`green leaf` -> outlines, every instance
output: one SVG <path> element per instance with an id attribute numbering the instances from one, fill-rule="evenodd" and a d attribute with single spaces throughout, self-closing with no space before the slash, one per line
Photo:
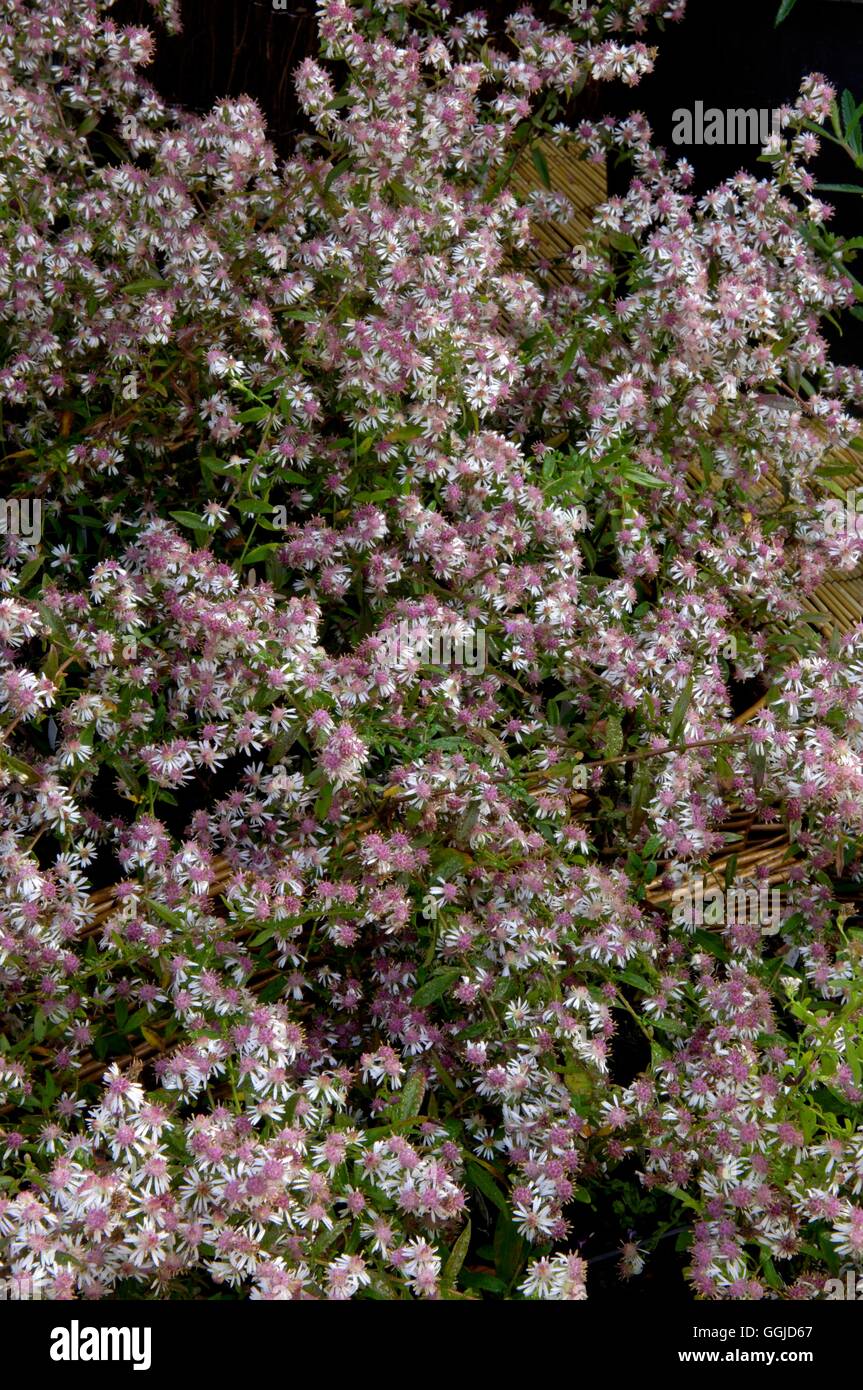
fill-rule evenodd
<path id="1" fill-rule="evenodd" d="M 503 1194 L 487 1170 L 475 1161 L 468 1160 L 466 1170 L 468 1182 L 485 1196 L 503 1213 L 509 1218 L 509 1206 Z"/>
<path id="2" fill-rule="evenodd" d="M 863 115 L 863 104 L 857 105 L 852 93 L 846 89 L 843 93 L 841 103 L 842 116 L 845 127 L 845 138 L 856 154 L 861 154 L 860 125 L 861 115 Z"/>
<path id="3" fill-rule="evenodd" d="M 18 575 L 18 583 L 19 589 L 23 589 L 42 567 L 44 557 L 40 554 L 33 557 L 23 566 Z"/>
<path id="4" fill-rule="evenodd" d="M 458 981 L 462 973 L 461 968 L 452 968 L 435 975 L 418 989 L 413 998 L 413 1007 L 422 1008 L 439 998 L 454 984 Z"/>
<path id="5" fill-rule="evenodd" d="M 620 471 L 624 478 L 641 486 L 659 489 L 666 487 L 666 483 L 656 478 L 645 470 L 627 461 L 621 467 Z"/>
<path id="6" fill-rule="evenodd" d="M 27 783 L 38 782 L 38 775 L 35 769 L 28 764 L 14 757 L 0 748 L 0 767 L 13 773 L 18 780 Z"/>
<path id="7" fill-rule="evenodd" d="M 272 939 L 275 933 L 275 928 L 270 926 L 257 933 L 249 944 L 252 949 Z"/>
<path id="8" fill-rule="evenodd" d="M 336 163 L 328 173 L 324 182 L 324 191 L 328 192 L 335 179 L 352 168 L 355 162 L 354 157 L 348 156 Z"/>
<path id="9" fill-rule="evenodd" d="M 806 1106 L 801 1106 L 798 1112 L 798 1116 L 806 1143 L 810 1143 L 817 1128 L 819 1123 L 819 1116 L 817 1111 L 810 1107 Z"/>
<path id="10" fill-rule="evenodd" d="M 684 726 L 686 715 L 691 703 L 693 690 L 691 679 L 678 697 L 672 711 L 669 730 L 669 739 L 672 745 L 675 743 Z"/>
<path id="11" fill-rule="evenodd" d="M 606 233 L 606 238 L 614 248 L 620 251 L 631 253 L 637 253 L 639 248 L 635 240 L 630 235 L 614 231 L 610 231 Z"/>
<path id="12" fill-rule="evenodd" d="M 180 511 L 170 512 L 169 515 L 180 524 L 186 527 L 197 530 L 206 529 L 206 524 L 198 514 L 182 510 Z"/>
<path id="13" fill-rule="evenodd" d="M 784 1284 L 782 1279 L 777 1271 L 772 1259 L 766 1250 L 762 1249 L 760 1253 L 760 1259 L 766 1282 L 773 1289 L 780 1290 L 784 1288 Z"/>
<path id="14" fill-rule="evenodd" d="M 473 1290 L 485 1291 L 500 1295 L 506 1293 L 506 1285 L 501 1279 L 481 1271 L 476 1272 L 465 1271 L 462 1276 L 462 1283 L 466 1289 Z"/>
<path id="15" fill-rule="evenodd" d="M 732 854 L 729 859 L 725 867 L 724 878 L 724 886 L 726 890 L 730 889 L 734 881 L 737 871 L 738 858 L 737 854 Z"/>
<path id="16" fill-rule="evenodd" d="M 279 542 L 270 542 L 256 547 L 245 556 L 244 563 L 250 565 L 268 559 L 279 546 Z"/>
<path id="17" fill-rule="evenodd" d="M 706 480 L 710 481 L 714 470 L 714 460 L 711 450 L 703 443 L 699 443 L 698 447 L 704 473 Z"/>
<path id="18" fill-rule="evenodd" d="M 662 1189 L 682 1204 L 686 1208 L 700 1214 L 702 1209 L 698 1202 L 697 1202 L 682 1189 L 674 1186 L 670 1186 Z"/>
<path id="19" fill-rule="evenodd" d="M 111 153 L 121 162 L 130 162 L 130 153 L 127 147 L 108 132 L 104 131 L 100 131 L 100 137 L 103 142 Z"/>
<path id="20" fill-rule="evenodd" d="M 48 605 L 43 602 L 31 600 L 48 628 L 56 639 L 68 647 L 73 646 L 73 640 L 65 624 L 58 614 Z"/>
<path id="21" fill-rule="evenodd" d="M 551 190 L 552 186 L 548 166 L 544 155 L 541 149 L 538 145 L 534 145 L 531 150 L 531 157 L 541 181 L 546 189 Z"/>
<path id="22" fill-rule="evenodd" d="M 569 371 L 573 364 L 578 351 L 581 339 L 575 338 L 568 346 L 561 360 L 559 370 L 562 375 Z"/>
<path id="23" fill-rule="evenodd" d="M 722 961 L 728 961 L 731 954 L 719 936 L 699 928 L 692 935 L 692 941 L 699 949 L 708 953 Z"/>
<path id="24" fill-rule="evenodd" d="M 224 461 L 217 458 L 214 454 L 208 453 L 202 453 L 201 458 L 201 464 L 211 472 L 224 475 L 235 475 L 243 461 L 234 462 Z"/>
<path id="25" fill-rule="evenodd" d="M 507 1211 L 499 1217 L 495 1231 L 494 1242 L 495 1262 L 498 1274 L 508 1284 L 512 1283 L 522 1266 L 525 1258 L 526 1246 Z"/>
<path id="26" fill-rule="evenodd" d="M 591 1074 L 585 1067 L 575 1067 L 564 1073 L 564 1083 L 572 1095 L 582 1097 L 591 1095 L 593 1091 L 593 1080 Z"/>
<path id="27" fill-rule="evenodd" d="M 470 856 L 448 847 L 433 852 L 432 859 L 432 866 L 436 875 L 442 879 L 447 880 L 465 871 L 472 863 Z"/>
<path id="28" fill-rule="evenodd" d="M 623 742 L 622 724 L 619 716 L 615 714 L 609 714 L 606 721 L 606 735 L 602 752 L 604 760 L 617 757 L 622 752 Z"/>
<path id="29" fill-rule="evenodd" d="M 422 432 L 421 428 L 417 426 L 402 426 L 388 431 L 386 437 L 388 441 L 412 441 L 420 437 Z"/>
<path id="30" fill-rule="evenodd" d="M 637 972 L 628 970 L 617 971 L 617 978 L 630 985 L 642 991 L 650 993 L 653 989 L 653 985 L 642 975 Z"/>
<path id="31" fill-rule="evenodd" d="M 368 503 L 374 503 L 390 499 L 397 494 L 394 487 L 388 487 L 371 492 L 362 492 L 355 494 L 353 501 L 361 504 Z"/>
<path id="32" fill-rule="evenodd" d="M 242 515 L 256 515 L 271 514 L 273 510 L 272 504 L 262 499 L 244 499 L 235 503 L 236 508 Z"/>
<path id="33" fill-rule="evenodd" d="M 453 1288 L 460 1272 L 468 1251 L 471 1237 L 471 1223 L 469 1219 L 453 1247 L 444 1267 L 441 1278 L 441 1285 L 443 1290 L 448 1291 Z"/>
<path id="34" fill-rule="evenodd" d="M 132 295 L 143 294 L 153 289 L 164 288 L 168 286 L 168 281 L 157 277 L 147 277 L 127 284 L 122 287 L 122 293 Z"/>
<path id="35" fill-rule="evenodd" d="M 317 798 L 314 809 L 315 818 L 320 821 L 324 820 L 328 813 L 333 799 L 334 789 L 332 785 L 328 783 L 323 786 Z"/>
<path id="36" fill-rule="evenodd" d="M 863 186 L 846 184 L 818 184 L 815 191 L 826 191 L 848 193 L 863 194 Z"/>
<path id="37" fill-rule="evenodd" d="M 273 1003 L 280 995 L 284 987 L 284 977 L 281 975 L 266 984 L 260 991 L 258 996 L 264 1003 Z"/>
<path id="38" fill-rule="evenodd" d="M 409 1078 L 402 1092 L 397 1109 L 397 1117 L 400 1122 L 405 1122 L 413 1118 L 419 1113 L 425 1092 L 425 1079 L 421 1073 L 415 1072 Z"/>
<path id="39" fill-rule="evenodd" d="M 163 920 L 181 930 L 187 930 L 189 924 L 179 913 L 168 908 L 152 899 L 148 899 L 147 902 L 149 908 L 153 911 Z"/>
<path id="40" fill-rule="evenodd" d="M 796 0 L 782 0 L 778 11 L 774 21 L 774 27 L 778 27 L 793 10 Z"/>

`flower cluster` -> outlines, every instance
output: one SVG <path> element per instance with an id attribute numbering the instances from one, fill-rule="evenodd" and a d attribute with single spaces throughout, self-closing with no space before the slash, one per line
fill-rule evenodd
<path id="1" fill-rule="evenodd" d="M 863 629 L 822 633 L 809 601 L 823 578 L 861 562 L 863 539 L 825 524 L 838 470 L 856 438 L 863 376 L 832 364 L 820 322 L 854 302 L 848 247 L 830 237 L 809 169 L 834 93 L 816 76 L 783 112 L 764 177 L 743 174 L 696 201 L 685 161 L 669 166 L 642 119 L 584 121 L 576 109 L 585 82 L 647 73 L 646 21 L 683 13 L 660 0 L 578 6 L 557 26 L 522 9 L 496 32 L 479 12 L 451 20 L 446 6 L 320 4 L 320 54 L 295 74 L 311 131 L 280 164 L 251 101 L 223 101 L 205 118 L 169 110 L 142 78 L 153 36 L 114 25 L 102 0 L 3 0 L 1 38 L 0 394 L 18 493 L 45 498 L 45 539 L 4 533 L 0 572 L 0 1149 L 0 1262 L 54 1298 L 210 1296 L 223 1284 L 248 1298 L 585 1298 L 592 1254 L 582 1216 L 615 1192 L 624 1277 L 647 1270 L 661 1210 L 688 1224 L 687 1271 L 698 1297 L 804 1297 L 843 1260 L 863 1261 L 862 949 L 852 907 L 863 877 Z M 542 181 L 555 141 L 596 161 L 612 150 L 632 161 L 630 188 L 597 209 L 582 256 L 554 266 L 539 253 L 538 224 L 563 214 L 560 191 L 518 196 L 511 173 L 530 146 Z M 781 917 L 769 937 L 749 918 L 696 928 L 668 911 L 679 884 L 707 870 L 729 889 L 781 884 Z M 786 833 L 794 849 L 752 863 L 740 830 Z"/>

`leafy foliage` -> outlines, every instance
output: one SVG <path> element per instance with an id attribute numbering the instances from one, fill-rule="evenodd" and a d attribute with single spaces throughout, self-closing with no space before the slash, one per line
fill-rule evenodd
<path id="1" fill-rule="evenodd" d="M 856 442 L 861 374 L 832 366 L 818 323 L 854 303 L 850 246 L 830 238 L 808 167 L 835 93 L 816 75 L 787 110 L 764 180 L 743 173 L 696 204 L 687 164 L 665 165 L 641 119 L 592 123 L 571 117 L 571 102 L 587 80 L 637 79 L 653 62 L 645 44 L 605 38 L 610 14 L 639 35 L 655 3 L 601 5 L 554 26 L 521 11 L 494 37 L 479 13 L 454 22 L 420 6 L 320 5 L 321 57 L 296 73 L 311 132 L 280 168 L 252 102 L 222 102 L 205 118 L 169 111 L 140 76 L 153 36 L 115 26 L 96 0 L 6 1 L 0 396 L 12 492 L 45 502 L 45 537 L 5 534 L 0 612 L 4 832 L 0 835 L 3 1136 L 0 1249 L 50 1297 L 211 1296 L 223 1284 L 254 1298 L 584 1298 L 586 1213 L 613 1229 L 627 1278 L 670 1232 L 679 1237 L 699 1297 L 812 1296 L 840 1262 L 863 1254 L 860 936 L 847 902 L 859 890 L 863 775 L 863 632 L 824 633 L 804 602 L 827 573 L 860 562 L 860 532 L 830 524 L 837 450 Z M 726 851 L 724 891 L 748 890 L 732 809 L 791 834 L 776 933 L 745 917 L 694 925 L 669 909 L 674 893 Z M 565 211 L 546 144 L 551 138 L 593 160 L 618 152 L 634 166 L 629 192 L 597 210 L 583 254 L 555 268 L 536 257 L 535 226 Z M 514 161 L 528 152 L 543 187 L 522 201 L 509 186 Z M 464 652 L 482 633 L 484 660 L 426 660 L 432 635 Z M 733 718 L 752 686 L 762 697 L 749 721 Z"/>

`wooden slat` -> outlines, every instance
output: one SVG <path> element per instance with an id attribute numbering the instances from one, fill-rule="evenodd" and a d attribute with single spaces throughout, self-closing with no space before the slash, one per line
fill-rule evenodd
<path id="1" fill-rule="evenodd" d="M 535 225 L 536 248 L 540 258 L 551 263 L 546 273 L 555 282 L 564 283 L 569 279 L 567 260 L 573 249 L 582 242 L 596 207 L 607 198 L 606 164 L 584 160 L 575 150 L 563 150 L 547 140 L 538 142 L 548 169 L 552 191 L 566 196 L 571 204 L 571 214 L 565 222 L 539 220 Z M 517 162 L 511 177 L 512 188 L 524 199 L 531 191 L 544 189 L 530 153 L 524 153 Z"/>

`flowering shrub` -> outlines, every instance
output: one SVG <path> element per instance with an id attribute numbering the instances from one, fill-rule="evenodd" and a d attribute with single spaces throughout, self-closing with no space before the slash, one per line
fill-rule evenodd
<path id="1" fill-rule="evenodd" d="M 823 634 L 804 604 L 824 576 L 860 562 L 863 536 L 827 524 L 839 446 L 855 444 L 861 373 L 832 365 L 819 323 L 854 302 L 855 288 L 808 169 L 834 93 L 814 76 L 783 114 L 765 178 L 742 174 L 696 203 L 686 162 L 669 166 L 642 119 L 578 121 L 571 103 L 586 81 L 647 73 L 646 19 L 683 10 L 650 0 L 577 9 L 552 26 L 520 10 L 495 37 L 479 13 L 450 22 L 445 7 L 320 5 L 321 61 L 302 64 L 296 83 L 312 132 L 280 166 L 253 102 L 224 101 L 205 119 L 167 109 L 137 71 L 152 54 L 151 34 L 117 27 L 96 0 L 3 0 L 0 309 L 5 443 L 23 494 L 45 501 L 45 541 L 6 534 L 0 603 L 2 756 L 2 1260 L 51 1298 L 208 1297 L 221 1284 L 251 1298 L 585 1297 L 591 1287 L 578 1214 L 586 1204 L 612 1222 L 628 1278 L 673 1227 L 698 1297 L 816 1297 L 842 1262 L 863 1262 L 861 940 L 846 903 L 862 881 L 863 630 Z M 547 178 L 540 137 L 633 161 L 628 193 L 603 205 L 563 285 L 536 253 L 535 225 L 564 209 L 549 187 L 519 202 L 509 177 L 523 155 Z M 778 932 L 743 917 L 695 927 L 668 910 L 673 892 L 725 851 L 724 889 L 746 888 L 731 820 L 789 831 Z M 482 631 L 488 662 L 435 665 L 394 637 L 406 628 L 457 642 Z"/>

